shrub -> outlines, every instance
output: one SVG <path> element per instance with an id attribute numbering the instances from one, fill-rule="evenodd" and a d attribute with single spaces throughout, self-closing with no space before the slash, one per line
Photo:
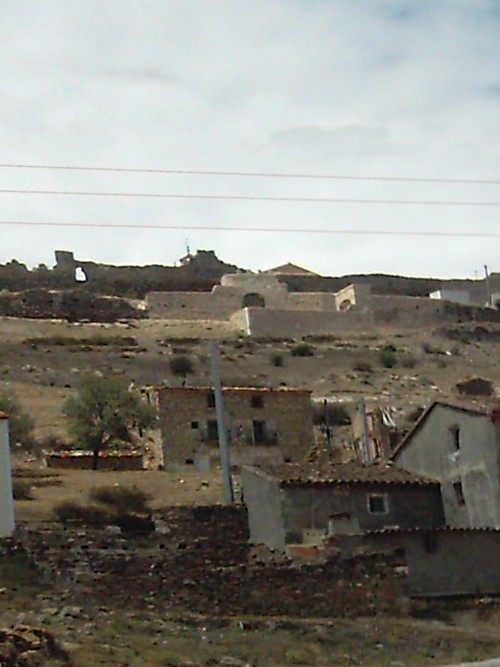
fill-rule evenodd
<path id="1" fill-rule="evenodd" d="M 13 496 L 15 500 L 32 500 L 33 498 L 31 485 L 27 481 L 20 479 L 13 479 Z"/>
<path id="2" fill-rule="evenodd" d="M 18 445 L 22 448 L 28 450 L 33 450 L 37 448 L 37 444 L 33 435 L 34 422 L 30 416 L 23 410 L 14 393 L 9 391 L 5 391 L 0 394 L 0 411 L 6 413 L 9 418 L 9 428 L 11 449 L 14 445 Z"/>
<path id="3" fill-rule="evenodd" d="M 417 364 L 417 360 L 415 356 L 410 354 L 403 357 L 401 362 L 404 367 L 407 368 L 414 368 Z"/>
<path id="4" fill-rule="evenodd" d="M 169 363 L 171 372 L 175 375 L 180 376 L 186 376 L 194 372 L 194 367 L 192 361 L 188 356 L 182 355 L 178 355 L 171 358 Z"/>
<path id="5" fill-rule="evenodd" d="M 306 343 L 300 343 L 291 348 L 291 352 L 292 356 L 305 357 L 314 356 L 314 347 Z"/>
<path id="6" fill-rule="evenodd" d="M 146 492 L 136 487 L 124 486 L 102 486 L 93 488 L 90 492 L 90 498 L 96 503 L 106 506 L 109 510 L 121 515 L 132 513 L 149 513 L 150 509 L 149 505 L 150 495 Z"/>
<path id="7" fill-rule="evenodd" d="M 382 346 L 381 349 L 382 350 L 389 352 L 397 352 L 397 347 L 392 343 L 387 343 Z"/>
<path id="8" fill-rule="evenodd" d="M 381 349 L 379 352 L 379 360 L 383 367 L 388 368 L 393 368 L 397 363 L 397 356 L 394 351 L 387 349 Z"/>
<path id="9" fill-rule="evenodd" d="M 372 372 L 372 367 L 370 363 L 366 360 L 362 359 L 358 359 L 353 362 L 353 370 L 361 372 L 370 373 Z"/>
<path id="10" fill-rule="evenodd" d="M 103 526 L 113 522 L 113 518 L 111 514 L 106 508 L 93 505 L 83 505 L 77 502 L 71 501 L 63 501 L 58 503 L 54 506 L 53 511 L 57 519 L 63 523 L 76 523 L 87 526 Z"/>
<path id="11" fill-rule="evenodd" d="M 423 351 L 427 354 L 432 354 L 433 352 L 434 351 L 432 346 L 427 342 L 423 342 L 421 346 Z"/>
<path id="12" fill-rule="evenodd" d="M 271 354 L 271 362 L 273 366 L 277 367 L 281 367 L 284 365 L 284 361 L 283 356 L 280 352 L 275 352 Z"/>
<path id="13" fill-rule="evenodd" d="M 317 425 L 321 425 L 326 423 L 326 415 L 328 415 L 328 421 L 331 426 L 343 426 L 351 424 L 351 418 L 345 406 L 339 403 L 327 403 L 326 407 L 323 403 L 315 403 L 313 409 L 313 422 Z"/>

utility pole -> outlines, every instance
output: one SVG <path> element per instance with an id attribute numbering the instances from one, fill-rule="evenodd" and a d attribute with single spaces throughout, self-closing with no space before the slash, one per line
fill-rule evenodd
<path id="1" fill-rule="evenodd" d="M 361 420 L 362 436 L 362 455 L 365 463 L 369 463 L 368 442 L 368 431 L 366 413 L 366 405 L 364 397 L 360 397 L 359 402 L 359 407 Z"/>
<path id="2" fill-rule="evenodd" d="M 328 401 L 326 398 L 324 401 L 324 411 L 325 427 L 325 431 L 327 442 L 327 448 L 329 460 L 333 459 L 331 431 L 330 424 L 330 418 Z"/>
<path id="3" fill-rule="evenodd" d="M 490 282 L 490 278 L 487 265 L 484 266 L 485 272 L 485 280 L 486 292 L 487 306 L 491 307 L 492 305 L 492 298 Z"/>
<path id="4" fill-rule="evenodd" d="M 218 434 L 220 459 L 223 473 L 224 487 L 224 492 L 226 504 L 230 505 L 234 503 L 234 491 L 233 486 L 228 438 L 226 427 L 225 418 L 219 362 L 219 353 L 218 346 L 216 341 L 212 341 L 210 345 L 211 350 L 212 372 L 212 381 L 214 389 Z"/>

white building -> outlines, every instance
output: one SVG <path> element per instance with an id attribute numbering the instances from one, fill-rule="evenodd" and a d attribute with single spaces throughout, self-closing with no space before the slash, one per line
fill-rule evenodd
<path id="1" fill-rule="evenodd" d="M 440 289 L 428 294 L 431 299 L 443 300 L 448 301 L 454 303 L 465 305 L 471 305 L 471 300 L 470 293 L 465 290 L 458 290 Z"/>
<path id="2" fill-rule="evenodd" d="M 12 483 L 11 462 L 11 458 L 9 442 L 8 416 L 0 412 L 0 538 L 5 537 L 9 537 L 12 533 L 15 527 L 14 518 L 14 509 Z"/>

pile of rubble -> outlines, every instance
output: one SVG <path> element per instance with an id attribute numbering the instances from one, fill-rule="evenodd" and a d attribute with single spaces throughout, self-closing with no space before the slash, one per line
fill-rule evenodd
<path id="1" fill-rule="evenodd" d="M 27 532 L 23 539 L 29 554 L 39 569 L 69 585 L 76 594 L 80 591 L 98 604 L 119 604 L 129 608 L 174 609 L 214 615 L 289 615 L 299 617 L 324 616 L 355 616 L 386 612 L 398 613 L 406 602 L 401 578 L 394 562 L 370 557 L 362 557 L 347 561 L 339 558 L 323 564 L 297 567 L 289 562 L 271 562 L 252 557 L 248 539 L 246 514 L 244 508 L 206 507 L 178 507 L 165 510 L 157 520 L 157 531 L 149 536 L 125 537 L 115 526 L 102 530 L 64 529 L 55 525 L 48 530 Z"/>
<path id="2" fill-rule="evenodd" d="M 29 667 L 33 666 L 42 667 L 46 661 L 53 665 L 67 666 L 71 665 L 71 661 L 67 653 L 58 643 L 51 633 L 40 628 L 22 625 L 11 629 L 0 629 L 0 664 L 4 667 Z"/>

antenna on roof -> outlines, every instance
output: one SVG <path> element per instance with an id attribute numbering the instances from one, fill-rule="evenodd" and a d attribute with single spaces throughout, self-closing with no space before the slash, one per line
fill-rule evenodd
<path id="1" fill-rule="evenodd" d="M 190 253 L 190 248 L 189 239 L 185 239 L 186 253 L 188 256 Z"/>

